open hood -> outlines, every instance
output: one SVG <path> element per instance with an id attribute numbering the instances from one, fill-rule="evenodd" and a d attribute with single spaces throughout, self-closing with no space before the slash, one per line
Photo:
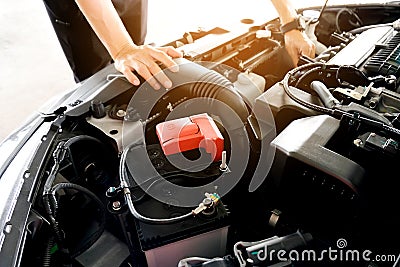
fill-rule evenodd
<path id="1" fill-rule="evenodd" d="M 110 65 L 58 98 L 51 101 L 0 145 L 0 224 L 0 266 L 146 267 L 233 266 L 398 266 L 400 226 L 397 165 L 400 161 L 400 10 L 398 2 L 388 1 L 349 1 L 322 9 L 320 0 L 298 10 L 306 26 L 305 31 L 315 43 L 318 52 L 314 60 L 303 56 L 295 68 L 286 51 L 283 37 L 276 18 L 235 31 L 222 27 L 187 32 L 180 38 L 167 43 L 184 51 L 184 58 L 176 59 L 181 71 L 176 73 L 163 69 L 173 82 L 173 89 L 154 90 L 144 81 L 140 87 L 133 86 Z"/>

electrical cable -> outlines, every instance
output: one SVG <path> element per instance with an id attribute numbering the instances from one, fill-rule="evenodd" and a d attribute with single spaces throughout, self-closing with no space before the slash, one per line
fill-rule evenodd
<path id="1" fill-rule="evenodd" d="M 85 135 L 77 135 L 79 136 L 75 136 L 67 140 L 64 145 L 65 149 L 68 151 L 69 155 L 76 177 L 79 177 L 78 167 L 77 169 L 74 158 L 72 157 L 73 153 L 71 151 L 71 145 L 80 141 L 86 140 L 87 141 L 92 141 L 102 146 L 104 146 L 104 144 L 99 140 L 98 139 L 91 136 Z"/>
<path id="2" fill-rule="evenodd" d="M 293 69 L 287 73 L 282 81 L 282 85 L 286 94 L 292 99 L 296 102 L 304 106 L 316 111 L 327 114 L 333 115 L 335 114 L 335 110 L 323 107 L 303 100 L 295 95 L 289 85 L 289 81 L 290 77 L 292 77 L 295 72 L 298 72 L 311 67 L 313 69 L 316 67 L 321 67 L 325 65 L 322 63 L 308 63 L 310 64 L 303 65 L 294 69 Z"/>
<path id="3" fill-rule="evenodd" d="M 245 247 L 255 246 L 256 245 L 261 244 L 270 240 L 277 238 L 277 236 L 274 236 L 272 237 L 258 241 L 243 242 L 243 241 L 236 242 L 233 249 L 234 250 L 234 254 L 236 258 L 239 263 L 240 267 L 245 267 L 247 264 L 242 255 L 242 253 L 240 249 L 239 248 L 240 246 Z"/>
<path id="4" fill-rule="evenodd" d="M 126 174 L 126 170 L 125 165 L 127 154 L 131 147 L 135 144 L 131 144 L 124 149 L 121 155 L 119 169 L 119 173 L 121 185 L 123 189 L 126 201 L 129 209 L 132 215 L 137 219 L 144 222 L 154 224 L 168 224 L 180 221 L 190 217 L 193 215 L 193 212 L 190 212 L 183 215 L 169 218 L 152 218 L 141 215 L 136 209 L 133 203 L 130 190 L 129 189 Z"/>
<path id="5" fill-rule="evenodd" d="M 359 25 L 362 25 L 363 23 L 359 16 L 351 10 L 347 8 L 342 8 L 344 9 L 340 9 L 337 14 L 336 17 L 335 23 L 337 31 L 340 33 L 342 33 L 343 32 L 339 24 L 340 24 L 339 21 L 340 17 L 344 11 L 351 15 L 355 17 Z"/>
<path id="6" fill-rule="evenodd" d="M 46 245 L 44 255 L 42 259 L 42 267 L 51 267 L 51 257 L 52 259 L 51 251 L 55 243 L 54 242 L 54 238 L 52 235 L 51 238 L 50 236 Z"/>
<path id="7" fill-rule="evenodd" d="M 57 191 L 65 189 L 72 189 L 82 193 L 91 198 L 97 205 L 99 207 L 101 216 L 100 215 L 99 229 L 92 234 L 89 238 L 88 241 L 77 250 L 71 253 L 71 257 L 75 257 L 81 254 L 96 242 L 103 233 L 105 229 L 106 219 L 106 210 L 102 201 L 92 192 L 86 188 L 76 184 L 70 183 L 60 183 L 55 185 L 52 189 L 50 193 L 56 200 L 55 195 Z"/>
<path id="8" fill-rule="evenodd" d="M 70 252 L 68 248 L 65 244 L 65 242 L 64 233 L 60 227 L 58 222 L 53 215 L 53 211 L 52 213 L 49 199 L 49 194 L 47 194 L 43 196 L 43 197 L 48 215 L 50 224 L 51 227 L 58 246 L 58 250 L 60 251 L 62 258 L 62 262 L 65 264 L 62 266 L 70 266 L 69 262 L 71 257 Z M 46 264 L 50 264 L 52 256 L 50 252 L 51 247 L 50 249 L 51 243 L 55 241 L 50 239 L 49 240 L 47 246 L 48 246 L 46 250 L 45 254 L 43 257 L 43 266 L 46 266 Z M 48 205 L 46 205 L 47 201 Z"/>
<path id="9" fill-rule="evenodd" d="M 102 144 L 98 139 L 87 135 L 79 135 L 71 138 L 66 141 L 60 141 L 57 145 L 53 152 L 53 157 L 54 163 L 45 182 L 43 192 L 43 199 L 44 207 L 48 215 L 51 226 L 58 245 L 60 250 L 67 261 L 72 257 L 75 257 L 80 254 L 96 242 L 103 232 L 104 232 L 106 220 L 105 215 L 105 209 L 103 204 L 97 196 L 89 190 L 81 186 L 70 183 L 63 183 L 52 186 L 59 171 L 61 162 L 64 160 L 67 153 L 71 154 L 70 147 L 73 144 L 79 141 L 85 140 L 94 141 L 100 144 Z M 78 250 L 73 253 L 65 246 L 65 234 L 61 228 L 56 218 L 57 217 L 58 205 L 55 193 L 59 190 L 67 188 L 74 189 L 85 194 L 95 201 L 100 208 L 102 216 L 100 220 L 99 229 L 91 235 L 87 242 Z M 46 252 L 43 258 L 43 265 L 45 266 L 51 262 L 51 256 Z"/>
<path id="10" fill-rule="evenodd" d="M 295 85 L 296 89 L 306 77 L 311 74 L 320 70 L 321 68 L 321 66 L 317 66 L 317 67 L 312 68 L 306 71 L 297 81 Z"/>
<path id="11" fill-rule="evenodd" d="M 143 222 L 154 224 L 168 224 L 180 221 L 188 218 L 192 216 L 192 212 L 187 213 L 183 215 L 169 218 L 152 218 L 141 215 L 136 209 L 132 201 L 131 194 L 125 191 L 125 197 L 130 211 L 135 218 Z"/>
<path id="12" fill-rule="evenodd" d="M 53 157 L 54 163 L 50 171 L 50 173 L 47 179 L 46 180 L 43 191 L 43 195 L 48 194 L 53 184 L 60 167 L 60 164 L 64 159 L 68 151 L 70 158 L 71 156 L 70 146 L 75 143 L 79 141 L 85 140 L 94 141 L 102 145 L 103 145 L 98 139 L 87 135 L 79 135 L 71 138 L 66 141 L 60 141 L 57 145 L 53 152 Z M 73 164 L 75 172 L 77 173 L 76 169 L 74 164 Z"/>
<path id="13" fill-rule="evenodd" d="M 48 216 L 50 224 L 58 246 L 64 260 L 69 261 L 70 257 L 70 253 L 69 250 L 64 243 L 64 232 L 60 228 L 59 223 L 55 217 L 56 211 L 54 211 L 58 208 L 57 201 L 53 197 L 51 193 L 51 187 L 55 179 L 59 169 L 61 161 L 65 158 L 66 151 L 64 146 L 65 142 L 60 142 L 57 146 L 53 153 L 54 163 L 52 167 L 48 177 L 46 180 L 43 191 L 43 196 L 42 196 L 44 207 Z M 43 258 L 44 266 L 51 261 L 51 256 L 46 253 Z"/>
<path id="14" fill-rule="evenodd" d="M 93 141 L 98 143 L 102 145 L 104 144 L 99 140 L 96 138 L 91 136 L 85 135 L 78 135 L 68 139 L 65 143 L 65 147 L 69 147 L 73 144 L 79 141 L 85 140 L 89 141 Z"/>
<path id="15" fill-rule="evenodd" d="M 210 258 L 196 257 L 190 257 L 188 258 L 183 259 L 178 262 L 178 267 L 192 267 L 193 265 L 192 261 L 193 262 L 197 262 L 196 263 L 197 266 L 199 262 L 201 264 L 207 262 L 211 260 Z"/>
<path id="16" fill-rule="evenodd" d="M 53 156 L 54 163 L 46 180 L 44 185 L 43 194 L 44 195 L 48 194 L 51 189 L 53 183 L 59 170 L 60 164 L 63 159 L 64 159 L 66 154 L 65 143 L 66 142 L 62 141 L 57 144 L 57 146 L 53 152 L 52 156 Z"/>
<path id="17" fill-rule="evenodd" d="M 297 72 L 303 71 L 304 69 L 316 67 L 321 66 L 327 66 L 322 63 L 310 63 L 293 69 L 287 73 L 282 81 L 282 85 L 286 94 L 292 99 L 299 104 L 316 111 L 319 112 L 331 115 L 335 117 L 340 118 L 344 116 L 350 117 L 354 118 L 354 115 L 348 112 L 344 111 L 339 108 L 328 108 L 317 105 L 303 100 L 295 95 L 290 87 L 289 83 L 289 79 Z M 361 121 L 366 124 L 387 132 L 387 133 L 395 135 L 396 137 L 400 137 L 400 130 L 393 127 L 382 122 L 362 116 L 357 116 L 356 120 L 357 119 Z M 335 64 L 330 67 L 337 67 Z"/>

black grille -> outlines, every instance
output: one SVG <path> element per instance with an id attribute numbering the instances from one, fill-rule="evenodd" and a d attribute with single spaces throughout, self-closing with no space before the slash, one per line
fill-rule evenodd
<path id="1" fill-rule="evenodd" d="M 385 45 L 385 47 L 381 49 L 373 56 L 368 60 L 364 67 L 368 71 L 372 73 L 380 74 L 385 76 L 388 75 L 394 75 L 399 76 L 400 68 L 400 33 L 398 33 L 390 39 Z"/>

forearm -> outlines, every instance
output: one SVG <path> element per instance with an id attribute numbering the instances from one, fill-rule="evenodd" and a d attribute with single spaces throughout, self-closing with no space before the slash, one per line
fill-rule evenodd
<path id="1" fill-rule="evenodd" d="M 292 0 L 271 0 L 271 1 L 278 13 L 281 21 L 281 24 L 285 24 L 293 20 L 297 17 L 297 13 L 291 1 Z"/>
<path id="2" fill-rule="evenodd" d="M 115 9 L 111 0 L 75 0 L 80 9 L 99 38 L 113 59 L 117 57 L 118 53 L 128 46 L 133 46 L 135 45 L 132 40 L 117 12 Z"/>
<path id="3" fill-rule="evenodd" d="M 297 66 L 300 56 L 307 56 L 313 58 L 315 55 L 315 46 L 311 40 L 302 32 L 296 28 L 291 28 L 285 30 L 284 33 L 285 47 L 295 66 Z M 270 0 L 273 4 L 279 15 L 281 25 L 284 25 L 293 21 L 298 17 L 297 11 L 294 7 L 290 0 Z"/>

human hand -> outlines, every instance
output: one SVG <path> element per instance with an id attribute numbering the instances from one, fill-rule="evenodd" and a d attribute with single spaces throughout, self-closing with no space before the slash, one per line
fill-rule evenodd
<path id="1" fill-rule="evenodd" d="M 161 88 L 160 83 L 166 88 L 171 88 L 172 84 L 170 80 L 162 71 L 158 63 L 159 62 L 163 64 L 166 68 L 170 68 L 171 71 L 178 72 L 178 65 L 171 59 L 174 58 L 183 57 L 182 53 L 171 47 L 154 47 L 147 45 L 138 46 L 132 45 L 127 45 L 121 49 L 121 51 L 114 57 L 114 64 L 117 70 L 124 74 L 128 81 L 137 86 L 140 84 L 139 78 L 132 72 L 135 71 L 146 80 L 147 80 L 152 87 L 157 90 Z"/>
<path id="2" fill-rule="evenodd" d="M 285 46 L 287 51 L 293 62 L 294 66 L 297 66 L 299 59 L 301 55 L 307 56 L 311 58 L 315 58 L 315 46 L 313 42 L 303 33 L 298 30 L 293 30 L 286 32 L 284 36 L 285 38 Z"/>

